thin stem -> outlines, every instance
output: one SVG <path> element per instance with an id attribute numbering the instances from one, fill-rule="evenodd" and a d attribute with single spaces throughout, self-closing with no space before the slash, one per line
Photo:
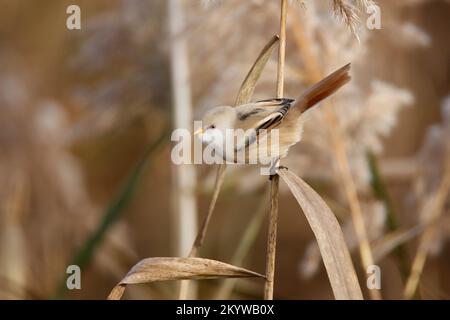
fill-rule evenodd
<path id="1" fill-rule="evenodd" d="M 243 236 L 242 237 L 239 242 L 239 245 L 234 254 L 231 260 L 231 264 L 237 266 L 241 266 L 246 258 L 256 240 L 259 233 L 265 217 L 267 210 L 267 206 L 265 202 L 260 201 L 251 220 L 248 224 Z M 221 300 L 228 299 L 233 291 L 237 281 L 236 277 L 232 279 L 228 279 L 224 281 L 215 294 L 214 299 Z M 264 199 L 269 195 L 269 191 L 267 188 L 262 194 Z"/>
<path id="2" fill-rule="evenodd" d="M 276 244 L 277 229 L 278 213 L 278 203 L 279 181 L 279 176 L 277 175 L 272 176 L 270 197 L 271 201 L 271 208 L 269 226 L 267 247 L 266 266 L 266 280 L 264 290 L 264 300 L 273 300 L 274 275 L 275 271 Z"/>
<path id="3" fill-rule="evenodd" d="M 276 174 L 271 177 L 271 196 L 270 194 L 271 204 L 270 219 L 269 224 L 267 250 L 266 263 L 266 279 L 264 291 L 264 300 L 273 300 L 274 275 L 275 271 L 276 243 L 278 212 L 279 176 Z M 286 29 L 287 7 L 287 0 L 281 0 L 280 27 L 280 39 L 278 59 L 277 82 L 277 98 L 282 98 L 284 89 L 284 70 L 285 62 L 286 40 Z M 273 166 L 278 167 L 279 165 L 279 160 Z"/>
<path id="4" fill-rule="evenodd" d="M 208 212 L 202 223 L 202 224 L 196 238 L 191 250 L 189 257 L 193 257 L 197 256 L 199 249 L 203 244 L 210 221 L 216 204 L 221 187 L 224 181 L 226 170 L 226 164 L 220 164 L 217 172 L 215 184 L 212 198 L 209 207 Z"/>
<path id="5" fill-rule="evenodd" d="M 172 81 L 172 92 L 174 112 L 174 128 L 183 128 L 191 131 L 193 115 L 192 112 L 192 102 L 190 80 L 190 74 L 188 54 L 188 43 L 184 37 L 175 37 L 185 30 L 184 10 L 183 3 L 179 0 L 168 0 L 168 18 L 170 34 L 172 38 L 170 52 L 171 77 Z M 196 172 L 193 166 L 182 165 L 175 168 L 174 185 L 174 220 L 177 231 L 177 240 L 176 249 L 179 256 L 186 254 L 196 234 L 197 224 L 197 206 L 195 190 L 196 184 Z M 196 297 L 196 290 L 191 287 L 190 294 L 190 298 Z M 186 289 L 185 296 L 189 293 Z"/>
<path id="6" fill-rule="evenodd" d="M 283 98 L 284 94 L 284 72 L 285 62 L 286 40 L 286 29 L 287 7 L 287 0 L 281 0 L 281 5 L 280 28 L 280 34 L 279 53 L 278 58 L 277 81 L 277 98 Z"/>
<path id="7" fill-rule="evenodd" d="M 415 296 L 420 280 L 428 255 L 430 246 L 433 240 L 437 223 L 437 222 L 444 211 L 445 202 L 450 191 L 450 154 L 446 158 L 446 163 L 447 163 L 444 174 L 439 187 L 433 200 L 430 222 L 421 238 L 417 252 L 413 262 L 412 269 L 405 288 L 404 294 L 407 299 L 411 299 Z"/>
<path id="8" fill-rule="evenodd" d="M 213 194 L 209 207 L 207 215 L 206 215 L 198 232 L 188 257 L 196 257 L 200 248 L 203 244 L 210 221 L 215 208 L 219 193 L 221 189 L 222 185 L 224 181 L 226 170 L 226 164 L 220 164 L 217 172 Z M 180 284 L 179 294 L 178 296 L 179 300 L 186 300 L 188 296 L 189 292 L 189 288 L 190 280 L 183 280 Z"/>

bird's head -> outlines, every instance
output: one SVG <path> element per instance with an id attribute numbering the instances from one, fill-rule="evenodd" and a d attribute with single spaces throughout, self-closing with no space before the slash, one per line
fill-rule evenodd
<path id="1" fill-rule="evenodd" d="M 221 141 L 224 139 L 227 129 L 233 129 L 235 123 L 236 117 L 236 113 L 235 108 L 228 106 L 219 106 L 221 107 L 216 107 L 208 111 L 204 116 L 202 120 L 202 127 L 194 133 L 194 134 L 199 136 L 204 143 L 212 143 Z"/>

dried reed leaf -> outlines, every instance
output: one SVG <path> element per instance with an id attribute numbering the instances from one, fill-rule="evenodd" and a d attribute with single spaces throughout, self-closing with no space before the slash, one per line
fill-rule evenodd
<path id="1" fill-rule="evenodd" d="M 301 207 L 308 221 L 317 240 L 324 263 L 335 298 L 341 300 L 358 300 L 363 299 L 362 294 L 349 252 L 345 242 L 341 228 L 336 218 L 323 199 L 307 184 L 293 173 L 285 169 L 281 169 L 278 174 L 286 183 Z"/>
<path id="2" fill-rule="evenodd" d="M 119 284 L 115 286 L 110 293 L 107 298 L 109 300 L 120 300 L 124 294 L 125 288 L 126 285 Z"/>
<path id="3" fill-rule="evenodd" d="M 272 38 L 262 50 L 260 54 L 253 65 L 249 71 L 240 88 L 237 96 L 235 102 L 236 106 L 250 102 L 250 100 L 253 95 L 255 88 L 256 84 L 274 49 L 279 41 L 279 37 L 276 35 L 272 37 Z"/>
<path id="4" fill-rule="evenodd" d="M 125 286 L 129 284 L 139 284 L 160 281 L 183 280 L 225 278 L 259 277 L 264 278 L 261 274 L 218 261 L 207 259 L 192 257 L 185 258 L 171 257 L 156 257 L 142 260 L 136 264 L 111 292 L 108 298 L 112 300 L 121 298 L 124 292 Z"/>

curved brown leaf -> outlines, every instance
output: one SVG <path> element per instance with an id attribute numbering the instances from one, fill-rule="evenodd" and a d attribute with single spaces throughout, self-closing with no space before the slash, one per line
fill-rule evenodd
<path id="1" fill-rule="evenodd" d="M 133 284 L 148 283 L 158 281 L 197 279 L 229 278 L 258 277 L 265 278 L 261 274 L 228 264 L 219 261 L 193 257 L 184 258 L 172 257 L 156 257 L 142 260 L 136 264 L 111 292 L 107 299 L 116 300 L 121 298 L 124 292 L 126 285 Z"/>
<path id="2" fill-rule="evenodd" d="M 335 216 L 324 201 L 308 184 L 291 172 L 285 169 L 281 169 L 278 173 L 288 186 L 302 209 L 308 221 L 317 240 L 321 254 L 330 282 L 335 298 L 341 300 L 361 300 L 363 298 L 354 267 L 339 224 Z"/>
<path id="3" fill-rule="evenodd" d="M 262 72 L 274 49 L 279 41 L 279 36 L 275 35 L 272 38 L 262 50 L 260 54 L 253 65 L 249 71 L 240 88 L 238 94 L 236 98 L 235 105 L 236 106 L 250 102 L 250 100 L 253 94 L 256 84 L 259 79 Z"/>

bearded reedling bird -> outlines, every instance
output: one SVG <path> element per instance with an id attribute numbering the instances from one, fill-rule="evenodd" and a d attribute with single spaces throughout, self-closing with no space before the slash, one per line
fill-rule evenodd
<path id="1" fill-rule="evenodd" d="M 299 142 L 301 138 L 303 123 L 303 113 L 331 95 L 350 81 L 350 64 L 347 64 L 308 89 L 295 100 L 285 98 L 265 100 L 234 107 L 228 106 L 219 106 L 207 111 L 202 120 L 202 127 L 193 134 L 200 136 L 203 143 L 212 145 L 222 158 L 228 161 L 238 163 L 249 163 L 249 154 L 257 148 L 264 146 L 264 150 L 259 150 L 257 154 L 265 159 L 258 159 L 266 164 L 268 160 L 279 159 L 287 155 L 289 148 Z M 225 143 L 223 138 L 229 129 L 240 129 L 252 131 L 253 135 L 247 135 L 245 139 L 233 144 Z M 272 129 L 278 129 L 278 148 L 267 148 L 267 142 L 272 140 Z M 244 150 L 248 151 L 244 158 L 236 157 L 236 153 Z"/>

